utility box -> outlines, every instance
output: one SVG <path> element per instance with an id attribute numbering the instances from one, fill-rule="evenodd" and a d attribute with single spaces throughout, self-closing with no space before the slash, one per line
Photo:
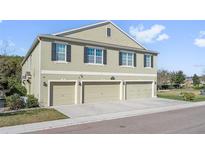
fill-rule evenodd
<path id="1" fill-rule="evenodd" d="M 5 98 L 0 96 L 0 112 L 3 112 L 4 110 L 4 106 L 6 101 Z"/>
<path id="2" fill-rule="evenodd" d="M 3 112 L 4 110 L 4 106 L 6 102 L 4 92 L 4 91 L 0 86 L 0 112 Z"/>
<path id="3" fill-rule="evenodd" d="M 205 95 L 205 89 L 204 89 L 200 91 L 200 95 Z"/>

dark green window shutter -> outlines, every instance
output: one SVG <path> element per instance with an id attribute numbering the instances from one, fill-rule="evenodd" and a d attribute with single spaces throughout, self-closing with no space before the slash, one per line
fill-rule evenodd
<path id="1" fill-rule="evenodd" d="M 119 65 L 122 65 L 122 52 L 119 52 Z"/>
<path id="2" fill-rule="evenodd" d="M 86 47 L 84 47 L 84 63 L 87 63 L 88 62 L 87 51 L 88 48 Z"/>
<path id="3" fill-rule="evenodd" d="M 146 67 L 146 55 L 144 55 L 144 67 Z"/>
<path id="4" fill-rule="evenodd" d="M 52 62 L 53 61 L 56 61 L 56 43 L 52 43 L 51 57 Z"/>
<path id="5" fill-rule="evenodd" d="M 107 62 L 107 50 L 103 50 L 103 64 L 105 64 L 106 66 Z"/>
<path id="6" fill-rule="evenodd" d="M 67 54 L 66 61 L 69 62 L 71 62 L 71 45 L 67 45 L 67 52 L 66 50 Z"/>
<path id="7" fill-rule="evenodd" d="M 153 63 L 153 54 L 151 57 L 151 66 L 153 69 L 154 64 Z"/>
<path id="8" fill-rule="evenodd" d="M 134 67 L 136 67 L 136 53 L 134 53 Z"/>

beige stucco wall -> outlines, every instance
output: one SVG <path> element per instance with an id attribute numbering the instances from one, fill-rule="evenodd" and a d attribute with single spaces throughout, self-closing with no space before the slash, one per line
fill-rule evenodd
<path id="1" fill-rule="evenodd" d="M 41 41 L 41 70 L 60 71 L 69 71 L 92 72 L 99 72 L 120 73 L 143 74 L 152 74 L 156 75 L 157 73 L 157 57 L 158 56 L 154 55 L 154 68 L 144 68 L 144 57 L 143 53 L 137 53 L 137 67 L 127 67 L 119 66 L 119 50 L 115 49 L 107 49 L 107 64 L 105 65 L 97 65 L 85 64 L 84 61 L 84 45 L 78 44 L 71 44 L 71 62 L 69 63 L 58 63 L 51 61 L 51 45 L 52 41 Z M 48 86 L 49 80 L 79 80 L 77 81 L 84 80 L 110 80 L 111 76 L 112 75 L 106 75 L 108 76 L 103 75 L 99 76 L 95 75 L 84 75 L 83 78 L 80 78 L 80 75 L 69 75 L 41 74 L 41 84 L 40 82 L 41 88 L 41 97 L 40 101 L 42 105 L 47 106 L 48 104 Z M 156 83 L 157 77 L 155 76 L 156 77 L 150 76 L 143 76 L 139 77 L 131 76 L 115 76 L 115 80 L 154 80 Z M 80 91 L 81 86 L 78 86 L 78 93 L 77 102 L 80 103 Z M 43 86 L 43 82 L 47 84 L 47 86 Z M 156 85 L 155 87 L 155 96 L 156 94 Z"/>
<path id="2" fill-rule="evenodd" d="M 39 83 L 40 75 L 40 65 L 39 61 L 40 55 L 40 42 L 34 49 L 34 50 L 23 65 L 22 68 L 22 75 L 26 75 L 25 74 L 27 71 L 31 73 L 32 78 L 31 79 L 30 90 L 30 94 L 34 95 L 35 97 L 39 99 L 40 93 L 39 88 L 40 84 L 39 86 L 40 81 Z M 25 86 L 27 90 L 28 95 L 29 93 L 29 83 L 27 82 L 25 82 Z"/>
<path id="3" fill-rule="evenodd" d="M 90 29 L 85 30 L 75 33 L 67 35 L 64 36 L 67 37 L 65 36 L 70 37 L 77 38 L 81 39 L 94 41 L 106 43 L 119 45 L 133 47 L 144 49 L 142 47 L 133 40 L 132 40 L 127 36 L 124 34 L 118 29 L 110 23 L 106 25 L 97 27 Z M 107 28 L 111 28 L 111 37 L 107 37 L 106 31 L 107 33 Z"/>
<path id="4" fill-rule="evenodd" d="M 144 68 L 144 54 L 140 53 L 137 53 L 137 57 L 136 59 L 137 63 L 137 67 L 127 67 L 119 66 L 119 50 L 115 49 L 107 49 L 107 64 L 105 65 L 99 65 L 85 64 L 84 61 L 84 45 L 76 44 L 71 44 L 71 63 L 58 63 L 51 61 L 51 42 L 47 41 L 42 41 L 41 44 L 42 49 L 42 53 L 41 57 L 42 57 L 41 61 L 42 67 L 41 65 L 42 70 L 71 71 L 75 71 L 96 72 L 107 72 L 126 73 L 130 73 L 151 74 L 156 74 L 157 72 L 157 57 L 158 56 L 154 55 L 154 68 Z"/>
<path id="5" fill-rule="evenodd" d="M 32 53 L 28 58 L 24 64 L 22 69 L 22 75 L 24 75 L 26 71 L 30 71 L 32 76 L 31 83 L 31 94 L 34 94 L 39 100 L 42 105 L 47 106 L 48 102 L 49 80 L 79 80 L 77 81 L 85 80 L 110 80 L 111 76 L 115 76 L 115 80 L 148 80 L 157 81 L 157 55 L 153 53 L 154 59 L 154 68 L 144 68 L 144 53 L 140 52 L 136 52 L 136 61 L 137 67 L 129 67 L 119 66 L 119 49 L 113 48 L 106 48 L 107 52 L 107 65 L 102 65 L 84 64 L 84 44 L 77 43 L 65 42 L 71 45 L 71 63 L 58 63 L 51 61 L 51 45 L 54 40 L 43 39 L 37 45 L 34 49 Z M 82 39 L 124 46 L 142 49 L 142 47 L 132 40 L 118 29 L 111 24 L 107 24 L 109 25 L 102 26 L 68 35 L 68 37 L 78 38 Z M 65 71 L 91 72 L 118 73 L 141 74 L 145 74 L 145 76 L 132 76 L 98 75 L 84 75 L 81 78 L 80 75 L 52 74 L 41 74 L 41 71 L 48 71 L 46 70 L 55 72 L 56 71 Z M 78 84 L 77 91 L 77 102 L 80 103 L 81 86 Z M 106 37 L 106 32 L 107 28 L 111 28 L 111 37 Z M 26 87 L 28 91 L 28 84 L 25 84 Z M 155 96 L 156 94 L 156 83 L 155 85 Z M 154 76 L 148 76 L 150 75 L 156 75 Z"/>
<path id="6" fill-rule="evenodd" d="M 93 76 L 87 75 L 83 75 L 83 76 L 81 79 L 79 75 L 56 75 L 42 74 L 41 79 L 41 89 L 42 87 L 41 94 L 41 101 L 42 105 L 47 106 L 48 104 L 48 87 L 49 80 L 61 80 L 59 81 L 66 80 L 64 81 L 75 80 L 79 81 L 88 80 L 110 80 L 111 76 L 101 76 L 91 75 Z M 115 80 L 154 80 L 156 83 L 157 77 L 140 77 L 122 76 L 115 76 Z M 77 102 L 80 103 L 81 93 L 81 87 L 82 86 L 78 85 L 78 93 Z M 156 84 L 155 86 L 154 95 L 156 95 Z M 47 86 L 43 86 L 43 82 L 44 82 L 48 85 Z M 110 92 L 112 92 L 111 90 Z"/>
<path id="7" fill-rule="evenodd" d="M 108 76 L 103 75 L 99 76 L 95 75 L 84 75 L 83 78 L 80 78 L 80 75 L 66 75 L 44 74 L 40 74 L 40 70 L 63 71 L 70 71 L 93 72 L 125 73 L 138 74 L 152 74 L 157 75 L 157 57 L 158 56 L 154 55 L 154 68 L 144 68 L 143 55 L 142 53 L 137 53 L 137 67 L 131 67 L 133 68 L 119 66 L 119 50 L 115 49 L 107 49 L 107 65 L 94 65 L 84 64 L 84 45 L 78 44 L 72 44 L 71 50 L 71 63 L 56 63 L 51 60 L 51 41 L 40 41 L 40 43 L 36 46 L 34 50 L 30 56 L 24 64 L 22 70 L 22 74 L 24 75 L 26 71 L 30 71 L 32 75 L 31 84 L 31 94 L 34 94 L 40 101 L 41 105 L 46 106 L 48 105 L 48 84 L 50 80 L 79 80 L 77 81 L 84 80 L 110 80 L 111 75 L 106 75 Z M 154 80 L 156 83 L 157 77 L 147 76 L 138 77 L 132 76 L 114 76 L 116 80 Z M 79 85 L 77 89 L 78 93 L 77 102 L 80 103 L 81 86 Z M 28 91 L 28 86 L 26 83 L 26 87 Z M 155 87 L 155 96 L 156 94 L 156 85 Z M 47 83 L 46 87 L 43 83 Z M 31 61 L 32 58 L 32 63 Z"/>

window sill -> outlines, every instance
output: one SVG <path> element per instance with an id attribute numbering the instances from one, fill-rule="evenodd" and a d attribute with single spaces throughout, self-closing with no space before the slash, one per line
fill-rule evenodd
<path id="1" fill-rule="evenodd" d="M 154 67 L 143 67 L 146 69 L 152 69 Z"/>
<path id="2" fill-rule="evenodd" d="M 120 67 L 129 68 L 137 68 L 133 66 L 120 65 Z"/>
<path id="3" fill-rule="evenodd" d="M 70 62 L 62 61 L 52 61 L 56 64 L 68 64 Z"/>
<path id="4" fill-rule="evenodd" d="M 105 66 L 105 64 L 101 64 L 89 63 L 84 63 L 87 65 L 92 65 L 101 66 Z"/>

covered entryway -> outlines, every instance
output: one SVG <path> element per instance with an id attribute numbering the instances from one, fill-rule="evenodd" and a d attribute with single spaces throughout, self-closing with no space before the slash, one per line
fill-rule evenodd
<path id="1" fill-rule="evenodd" d="M 74 104 L 75 102 L 75 82 L 51 82 L 50 85 L 50 106 L 67 105 Z"/>
<path id="2" fill-rule="evenodd" d="M 153 89 L 152 84 L 152 82 L 138 82 L 132 81 L 134 82 L 126 82 L 125 95 L 126 100 L 133 100 L 141 98 L 151 98 L 152 96 Z"/>
<path id="3" fill-rule="evenodd" d="M 85 103 L 95 103 L 111 101 L 119 101 L 120 99 L 120 81 L 118 82 L 111 82 L 102 81 L 98 82 L 83 82 L 82 97 L 82 102 Z"/>

